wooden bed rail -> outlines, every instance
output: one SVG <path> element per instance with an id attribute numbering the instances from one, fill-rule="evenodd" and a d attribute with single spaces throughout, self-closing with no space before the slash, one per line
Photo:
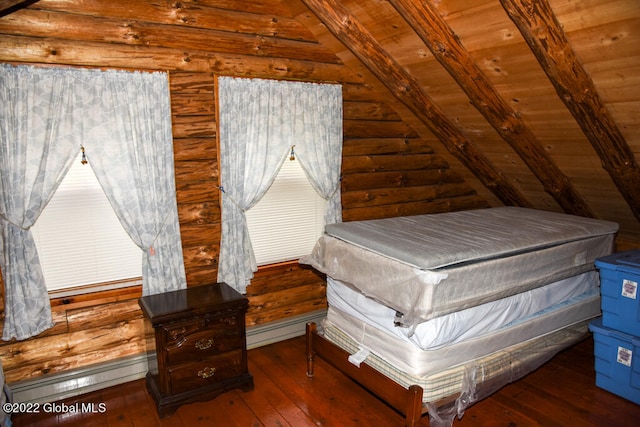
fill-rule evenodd
<path id="1" fill-rule="evenodd" d="M 419 426 L 423 408 L 422 401 L 423 391 L 422 387 L 415 385 L 405 388 L 364 363 L 357 367 L 348 361 L 349 354 L 320 335 L 314 322 L 306 324 L 307 364 L 307 376 L 312 378 L 314 374 L 314 359 L 317 354 L 343 373 L 359 383 L 405 416 L 405 426 L 410 427 Z"/>

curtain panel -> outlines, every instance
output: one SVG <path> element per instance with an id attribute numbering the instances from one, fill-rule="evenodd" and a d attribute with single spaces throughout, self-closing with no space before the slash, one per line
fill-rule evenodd
<path id="1" fill-rule="evenodd" d="M 0 73 L 0 216 L 2 255 L 0 259 L 5 289 L 5 315 L 3 339 L 25 339 L 36 335 L 53 326 L 47 290 L 33 237 L 29 229 L 34 224 L 68 170 L 81 142 L 81 119 L 74 114 L 72 90 L 73 79 L 59 70 L 48 70 L 44 72 L 32 72 L 33 68 L 2 65 Z"/>
<path id="2" fill-rule="evenodd" d="M 326 216 L 326 223 L 341 222 L 340 185 L 340 176 L 342 145 L 342 89 L 340 85 L 225 77 L 218 77 L 218 93 L 220 154 L 219 152 L 222 207 L 222 226 L 218 281 L 223 281 L 244 294 L 257 267 L 248 231 L 245 213 L 259 201 L 269 188 L 293 146 L 302 167 L 311 183 L 318 193 L 329 202 Z"/>
<path id="3" fill-rule="evenodd" d="M 107 72 L 91 78 L 92 91 L 100 100 L 99 106 L 86 125 L 86 141 L 84 145 L 87 159 L 123 227 L 136 245 L 142 249 L 143 296 L 185 288 L 186 282 L 176 199 L 171 114 L 168 82 L 166 73 L 155 73 Z"/>
<path id="4" fill-rule="evenodd" d="M 91 160 L 91 166 L 125 229 L 143 250 L 143 293 L 148 294 L 186 287 L 176 205 L 167 74 L 60 68 L 42 68 L 1 64 L 0 69 L 0 224 L 1 254 L 0 261 L 5 287 L 5 318 L 3 339 L 25 339 L 36 335 L 52 326 L 50 304 L 34 240 L 29 231 L 61 182 L 82 144 Z"/>

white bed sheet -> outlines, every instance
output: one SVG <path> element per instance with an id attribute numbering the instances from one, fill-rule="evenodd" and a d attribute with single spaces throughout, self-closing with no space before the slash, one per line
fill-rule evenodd
<path id="1" fill-rule="evenodd" d="M 423 350 L 433 350 L 469 339 L 486 335 L 568 300 L 599 295 L 599 276 L 595 270 L 555 282 L 551 284 L 509 297 L 431 319 L 418 324 L 416 328 L 403 327 L 395 325 L 396 313 L 393 309 L 378 303 L 341 282 L 331 278 L 327 278 L 327 298 L 329 306 L 371 325 L 407 343 L 412 343 Z"/>
<path id="2" fill-rule="evenodd" d="M 600 315 L 600 295 L 588 292 L 564 302 L 489 333 L 432 350 L 422 350 L 412 342 L 400 338 L 330 306 L 325 321 L 337 327 L 359 344 L 362 349 L 373 353 L 408 374 L 420 376 L 454 366 L 489 354 L 499 350 L 558 330 L 573 324 L 589 320 Z"/>

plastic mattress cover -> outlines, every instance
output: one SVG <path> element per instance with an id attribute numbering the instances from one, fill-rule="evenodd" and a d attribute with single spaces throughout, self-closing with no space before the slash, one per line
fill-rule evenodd
<path id="1" fill-rule="evenodd" d="M 591 220 L 586 222 L 600 225 L 595 232 L 590 232 L 583 221 L 577 221 L 582 223 L 583 238 L 572 237 L 569 241 L 555 239 L 551 245 L 548 232 L 544 244 L 530 245 L 530 250 L 502 251 L 498 257 L 483 257 L 475 262 L 463 262 L 432 269 L 421 268 L 326 234 L 321 237 L 309 255 L 300 259 L 301 263 L 310 265 L 327 276 L 348 284 L 366 296 L 397 311 L 402 324 L 412 329 L 420 323 L 430 319 L 523 292 L 594 269 L 594 259 L 609 255 L 612 251 L 617 225 L 603 221 Z M 489 225 L 464 227 L 467 242 L 485 241 L 485 237 L 477 237 L 474 230 L 483 231 L 479 236 L 495 235 L 492 245 L 498 248 L 500 240 L 507 242 L 529 226 L 534 216 L 529 209 L 505 208 L 507 212 L 527 213 L 529 220 L 516 225 L 513 221 L 499 222 L 494 214 L 489 216 L 496 222 L 495 227 Z M 432 225 L 442 237 L 458 227 L 448 214 L 427 215 L 428 218 L 446 215 L 448 219 L 440 226 Z M 545 213 L 541 215 L 550 223 L 549 216 L 565 218 L 564 225 L 567 217 L 575 220 L 575 216 Z M 429 248 L 427 244 L 422 250 L 426 254 L 443 252 L 446 248 Z M 419 233 L 415 227 L 407 231 L 415 235 L 412 240 L 416 242 L 419 235 L 429 234 L 426 229 Z M 493 210 L 471 211 L 478 215 Z M 457 237 L 458 242 L 462 245 L 464 239 Z M 486 227 L 496 232 L 487 233 Z M 398 236 L 400 246 L 404 241 Z"/>
<path id="2" fill-rule="evenodd" d="M 467 360 L 481 357 L 503 348 L 558 330 L 575 323 L 592 319 L 600 315 L 600 295 L 596 292 L 587 292 L 555 305 L 532 315 L 526 316 L 488 333 L 482 334 L 444 346 L 432 349 L 422 350 L 412 342 L 395 335 L 330 306 L 327 313 L 327 320 L 338 327 L 360 345 L 363 351 L 371 351 L 408 374 L 420 376 L 462 363 Z"/>
<path id="3" fill-rule="evenodd" d="M 329 235 L 379 254 L 423 270 L 438 269 L 453 265 L 507 256 L 595 236 L 615 233 L 618 229 L 617 223 L 553 212 L 517 207 L 500 207 L 494 208 L 359 221 L 325 225 L 325 232 Z"/>
<path id="4" fill-rule="evenodd" d="M 414 345 L 422 350 L 434 350 L 470 339 L 482 336 L 560 307 L 587 298 L 599 298 L 599 275 L 595 270 L 574 276 L 525 292 L 449 314 L 434 318 L 418 324 L 414 331 L 396 324 L 396 314 L 394 310 L 367 297 L 343 283 L 331 278 L 327 279 L 327 299 L 329 307 L 352 316 L 359 321 L 373 326 L 383 332 L 389 334 L 406 343 Z M 597 314 L 599 304 L 595 302 Z"/>
<path id="5" fill-rule="evenodd" d="M 429 425 L 433 427 L 451 427 L 456 417 L 460 420 L 468 407 L 494 393 L 504 386 L 521 378 L 537 369 L 559 352 L 584 339 L 588 334 L 588 321 L 573 324 L 553 332 L 499 350 L 483 357 L 471 360 L 422 376 L 414 376 L 404 372 L 394 365 L 373 353 L 368 354 L 361 363 L 365 363 L 405 388 L 415 384 L 423 387 L 423 413 L 428 411 L 430 421 Z M 326 319 L 318 332 L 327 339 L 350 354 L 357 354 L 360 350 L 360 345 Z M 438 404 L 441 399 L 456 397 L 445 404 Z"/>

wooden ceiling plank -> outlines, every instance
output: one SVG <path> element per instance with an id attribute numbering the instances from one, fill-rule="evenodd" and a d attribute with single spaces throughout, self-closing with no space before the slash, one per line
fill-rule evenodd
<path id="1" fill-rule="evenodd" d="M 555 16 L 547 0 L 500 0 L 501 4 L 528 44 L 556 90 L 559 96 L 580 126 L 600 158 L 603 166 L 628 204 L 635 217 L 640 221 L 640 169 L 632 151 L 608 110 L 601 100 L 592 80 L 578 59 L 576 54 L 571 47 L 561 25 Z"/>
<path id="2" fill-rule="evenodd" d="M 438 138 L 449 152 L 456 157 L 491 191 L 506 205 L 533 207 L 523 195 L 481 152 L 474 141 L 467 136 L 452 122 L 448 118 L 422 89 L 418 82 L 391 57 L 355 17 L 353 17 L 345 7 L 335 0 L 302 0 L 306 5 L 333 34 L 382 82 L 398 100 L 407 106 Z"/>
<path id="3" fill-rule="evenodd" d="M 560 169 L 519 115 L 497 91 L 449 26 L 430 2 L 418 2 L 411 0 L 388 0 L 427 46 L 438 61 L 448 72 L 470 99 L 475 107 L 499 134 L 518 154 L 542 184 L 544 188 L 567 213 L 588 217 L 595 217 L 593 212 L 565 174 Z"/>

